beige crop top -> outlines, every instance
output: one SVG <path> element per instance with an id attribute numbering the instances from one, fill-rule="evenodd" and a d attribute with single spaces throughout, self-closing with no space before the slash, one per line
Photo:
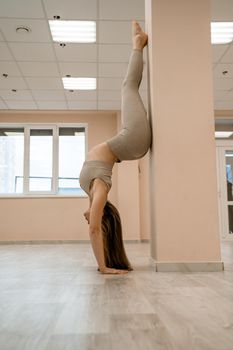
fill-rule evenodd
<path id="1" fill-rule="evenodd" d="M 81 188 L 88 194 L 90 193 L 90 187 L 91 183 L 94 179 L 98 178 L 102 180 L 106 183 L 108 187 L 108 192 L 111 188 L 112 184 L 111 178 L 112 174 L 112 166 L 109 164 L 103 161 L 96 160 L 93 160 L 89 161 L 85 161 L 83 165 L 82 169 L 80 173 L 80 180 L 79 178 Z"/>

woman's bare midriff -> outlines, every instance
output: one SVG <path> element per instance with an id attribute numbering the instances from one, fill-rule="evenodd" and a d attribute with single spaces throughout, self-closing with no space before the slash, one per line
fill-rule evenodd
<path id="1" fill-rule="evenodd" d="M 115 155 L 111 150 L 106 142 L 99 144 L 91 149 L 88 153 L 86 159 L 87 161 L 94 160 L 98 160 L 106 162 L 113 166 L 116 161 L 117 161 L 117 157 Z"/>

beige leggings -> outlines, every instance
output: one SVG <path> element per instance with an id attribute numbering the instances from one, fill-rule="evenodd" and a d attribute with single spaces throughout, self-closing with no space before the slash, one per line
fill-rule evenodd
<path id="1" fill-rule="evenodd" d="M 121 117 L 122 127 L 120 132 L 114 137 L 106 141 L 113 153 L 117 156 L 119 161 L 139 159 L 146 154 L 151 144 L 151 130 L 143 103 L 138 91 L 142 79 L 143 63 L 143 53 L 139 50 L 136 49 L 132 50 L 126 75 L 122 87 L 122 94 Z"/>

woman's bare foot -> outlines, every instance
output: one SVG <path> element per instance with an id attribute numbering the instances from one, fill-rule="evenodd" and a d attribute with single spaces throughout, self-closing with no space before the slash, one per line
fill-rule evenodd
<path id="1" fill-rule="evenodd" d="M 125 274 L 129 272 L 128 270 L 124 270 L 111 268 L 105 267 L 105 268 L 101 270 L 99 268 L 98 271 L 99 271 L 103 274 Z"/>
<path id="2" fill-rule="evenodd" d="M 143 50 L 144 46 L 147 44 L 148 36 L 141 28 L 138 22 L 134 21 L 132 21 L 132 31 L 133 45 L 133 49 Z"/>

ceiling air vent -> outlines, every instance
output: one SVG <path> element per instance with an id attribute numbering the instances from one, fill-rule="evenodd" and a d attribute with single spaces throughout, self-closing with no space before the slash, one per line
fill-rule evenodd
<path id="1" fill-rule="evenodd" d="M 19 26 L 16 28 L 16 32 L 19 34 L 26 34 L 32 31 L 31 30 L 29 27 L 23 26 Z"/>

